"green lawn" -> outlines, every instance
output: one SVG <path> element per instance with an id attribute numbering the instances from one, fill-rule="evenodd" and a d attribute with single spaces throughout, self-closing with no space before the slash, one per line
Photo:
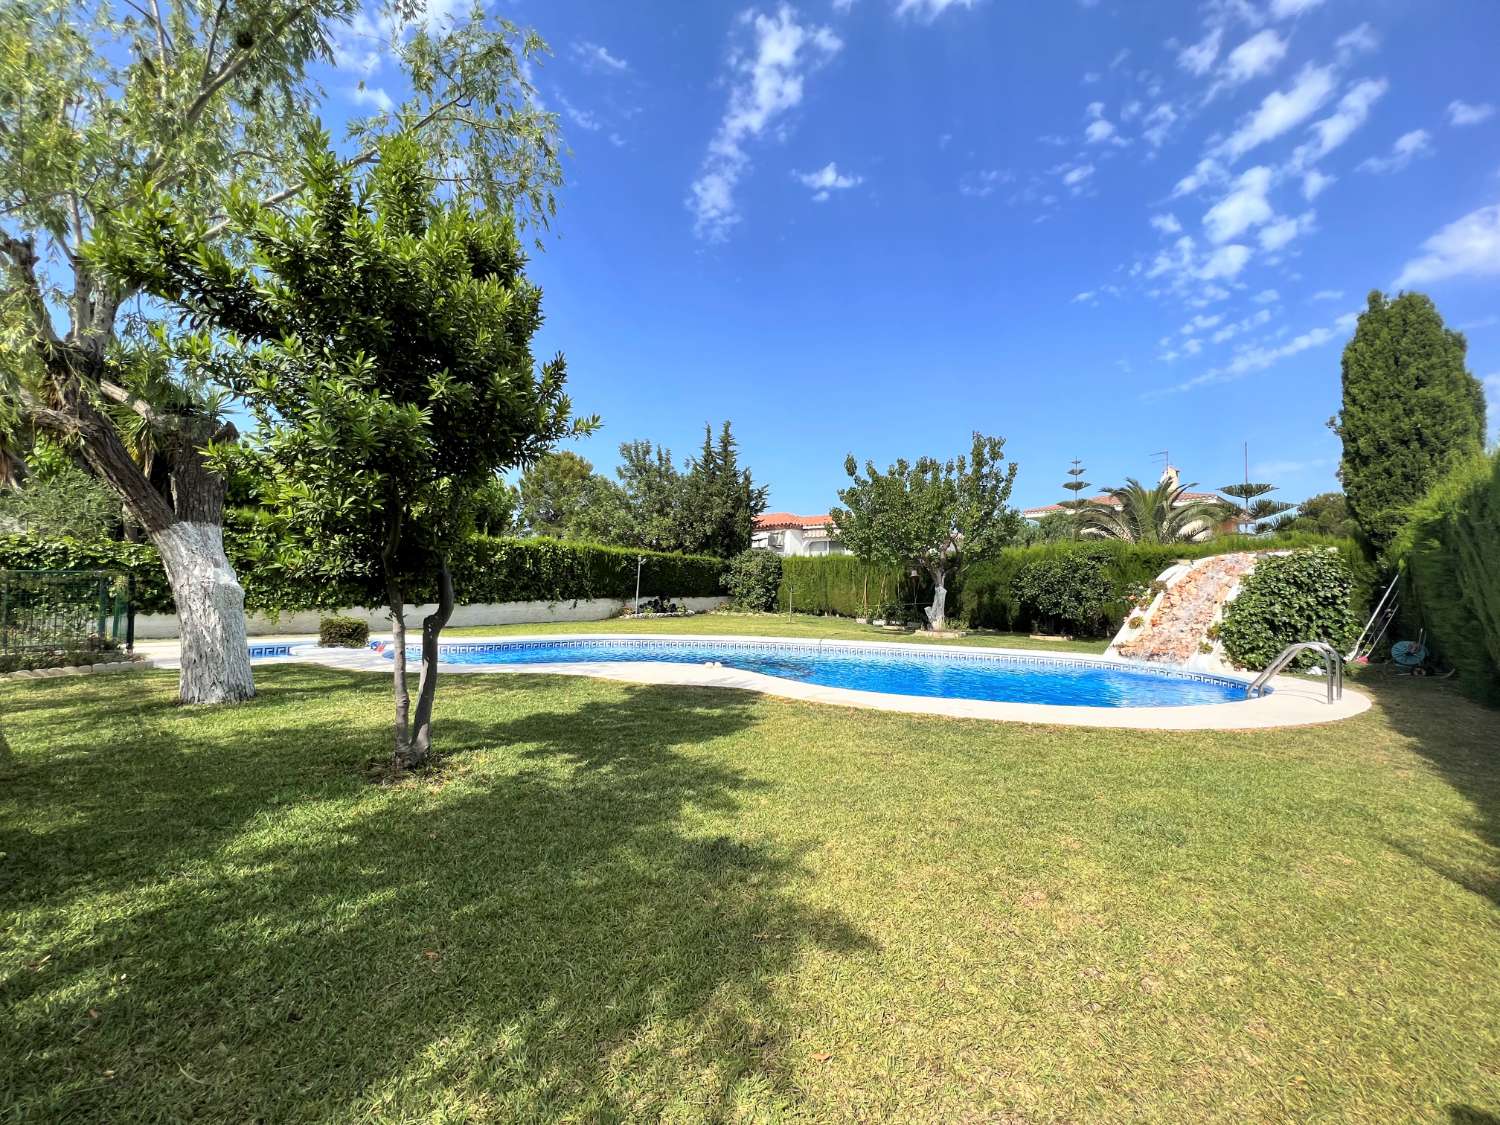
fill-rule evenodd
<path id="1" fill-rule="evenodd" d="M 444 629 L 443 636 L 509 635 L 513 634 L 643 632 L 673 634 L 774 636 L 953 644 L 1101 653 L 1107 648 L 1108 640 L 1035 640 L 1023 633 L 974 632 L 960 638 L 935 637 L 917 630 L 890 633 L 880 627 L 859 624 L 852 619 L 801 614 L 789 615 L 718 612 L 682 618 L 643 619 L 638 622 L 620 618 L 591 622 L 565 622 Z"/>
<path id="2" fill-rule="evenodd" d="M 1438 683 L 1377 679 L 1374 711 L 1333 727 L 1233 735 L 1103 732 L 922 718 L 815 706 L 747 694 L 557 677 L 445 677 L 437 709 L 443 761 L 431 774 L 389 785 L 366 765 L 386 752 L 389 687 L 382 678 L 285 665 L 258 669 L 259 699 L 222 711 L 175 707 L 171 673 L 0 684 L 0 1119 L 22 1121 L 928 1120 L 933 1121 L 1494 1121 L 1500 1101 L 1500 723 Z"/>

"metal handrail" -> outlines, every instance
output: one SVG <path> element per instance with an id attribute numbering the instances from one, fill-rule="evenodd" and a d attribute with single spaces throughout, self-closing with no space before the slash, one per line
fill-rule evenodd
<path id="1" fill-rule="evenodd" d="M 1343 686 L 1343 658 L 1334 647 L 1322 641 L 1311 641 L 1292 644 L 1283 649 L 1278 655 L 1252 683 L 1247 690 L 1248 698 L 1256 698 L 1263 695 L 1270 680 L 1287 667 L 1296 656 L 1305 651 L 1313 651 L 1322 655 L 1328 683 L 1327 702 L 1331 704 L 1342 698 Z"/>

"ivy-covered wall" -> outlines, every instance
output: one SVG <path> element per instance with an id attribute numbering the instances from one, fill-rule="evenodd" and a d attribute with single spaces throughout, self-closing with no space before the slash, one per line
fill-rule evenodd
<path id="1" fill-rule="evenodd" d="M 643 556 L 642 593 L 683 597 L 720 597 L 724 561 L 715 557 L 665 554 L 547 539 L 518 540 L 474 536 L 452 562 L 459 604 L 611 598 L 630 598 L 635 592 L 637 555 Z M 136 576 L 136 609 L 142 613 L 172 613 L 175 607 L 156 551 L 149 545 L 112 542 L 42 541 L 0 535 L 0 568 L 33 570 L 94 569 L 121 571 Z M 381 605 L 377 584 L 359 576 L 298 576 L 243 554 L 231 536 L 226 547 L 246 592 L 247 609 L 253 612 L 285 612 Z M 409 595 L 414 602 L 432 601 L 432 592 L 414 588 Z"/>

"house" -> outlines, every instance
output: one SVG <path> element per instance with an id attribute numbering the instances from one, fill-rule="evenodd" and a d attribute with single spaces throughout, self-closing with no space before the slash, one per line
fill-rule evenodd
<path id="1" fill-rule="evenodd" d="M 1057 503 L 1023 510 L 1022 515 L 1026 520 L 1036 521 L 1054 514 L 1069 514 L 1074 510 Z M 1184 491 L 1177 499 L 1174 506 L 1181 507 L 1197 502 L 1224 503 L 1223 496 L 1210 492 Z M 1167 465 L 1158 483 L 1169 483 L 1174 487 L 1180 486 L 1180 472 L 1175 466 Z M 1085 502 L 1118 509 L 1121 505 L 1118 499 L 1105 493 L 1089 498 Z M 1232 534 L 1239 530 L 1235 518 L 1228 518 L 1211 530 L 1224 534 Z M 1194 534 L 1194 540 L 1208 538 L 1210 528 L 1198 528 Z"/>
<path id="2" fill-rule="evenodd" d="M 849 553 L 838 540 L 837 530 L 829 514 L 803 516 L 782 512 L 772 512 L 756 517 L 753 527 L 751 547 L 771 550 L 781 555 L 791 557 L 817 556 Z"/>

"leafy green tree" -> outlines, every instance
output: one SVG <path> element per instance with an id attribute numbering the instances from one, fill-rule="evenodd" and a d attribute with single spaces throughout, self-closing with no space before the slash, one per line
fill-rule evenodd
<path id="1" fill-rule="evenodd" d="M 689 553 L 703 553 L 729 558 L 749 549 L 755 517 L 765 511 L 767 490 L 754 484 L 749 470 L 738 465 L 738 444 L 732 433 L 730 422 L 724 421 L 716 443 L 707 424 L 701 454 L 689 463 L 688 472 L 682 477 L 682 487 L 679 549 Z"/>
<path id="2" fill-rule="evenodd" d="M 1188 500 L 1184 494 L 1194 485 L 1179 485 L 1170 480 L 1164 480 L 1150 489 L 1134 478 L 1127 478 L 1126 486 L 1107 490 L 1118 505 L 1092 504 L 1078 516 L 1086 534 L 1133 543 L 1164 543 L 1195 542 L 1209 537 L 1218 523 L 1227 518 L 1227 506 L 1210 501 Z"/>
<path id="3" fill-rule="evenodd" d="M 1324 492 L 1311 497 L 1296 506 L 1294 511 L 1277 519 L 1271 529 L 1277 532 L 1304 532 L 1342 538 L 1357 536 L 1358 526 L 1350 519 L 1344 494 L 1340 492 Z"/>
<path id="4" fill-rule="evenodd" d="M 946 626 L 945 607 L 948 581 L 962 548 L 967 558 L 978 560 L 1011 542 L 1019 532 L 1021 516 L 1007 505 L 1018 466 L 1003 459 L 1004 439 L 975 433 L 969 455 L 942 462 L 926 456 L 913 464 L 901 459 L 881 473 L 867 460 L 862 478 L 852 453 L 846 457 L 845 468 L 853 483 L 838 493 L 843 506 L 831 513 L 845 543 L 866 562 L 893 561 L 903 566 L 924 570 L 933 581 L 934 599 L 926 614 L 934 631 Z"/>
<path id="5" fill-rule="evenodd" d="M 1482 385 L 1466 368 L 1466 341 L 1462 334 L 1447 328 L 1430 297 L 1410 291 L 1392 299 L 1373 290 L 1342 357 L 1342 411 L 1330 424 L 1344 444 L 1340 472 L 1350 514 L 1375 552 L 1384 553 L 1408 519 L 1407 510 L 1425 495 L 1455 464 L 1481 451 L 1485 432 L 1485 406 Z"/>
<path id="6" fill-rule="evenodd" d="M 1050 512 L 1033 522 L 1023 522 L 1017 536 L 1016 545 L 1025 546 L 1077 539 L 1081 532 L 1076 518 L 1068 512 Z"/>
<path id="7" fill-rule="evenodd" d="M 496 537 L 512 534 L 516 529 L 516 521 L 519 498 L 519 491 L 497 475 L 493 475 L 476 488 L 474 495 L 474 528 L 479 534 Z"/>
<path id="8" fill-rule="evenodd" d="M 0 532 L 10 531 L 24 533 L 40 539 L 74 538 L 84 540 L 108 539 L 119 523 L 120 506 L 118 500 L 82 469 L 56 444 L 42 439 L 29 454 L 29 472 L 17 489 L 0 491 Z"/>
<path id="9" fill-rule="evenodd" d="M 23 424 L 77 443 L 93 474 L 112 490 L 159 549 L 182 624 L 181 698 L 187 703 L 248 699 L 254 689 L 246 651 L 242 588 L 223 551 L 224 482 L 204 461 L 204 447 L 236 436 L 218 414 L 214 393 L 148 323 L 160 308 L 132 300 L 139 292 L 88 252 L 101 227 L 160 194 L 212 234 L 223 230 L 227 184 L 276 204 L 302 192 L 297 155 L 314 126 L 322 90 L 308 69 L 333 59 L 335 41 L 363 10 L 357 0 L 161 0 L 117 6 L 77 0 L 14 0 L 0 7 L 0 370 L 0 428 Z M 559 180 L 555 118 L 536 107 L 524 70 L 541 41 L 500 21 L 461 19 L 431 31 L 420 0 L 380 10 L 386 51 L 413 92 L 404 104 L 350 124 L 349 163 L 374 161 L 384 134 L 405 128 L 424 134 L 452 193 L 515 209 L 521 221 L 546 223 Z M 136 459 L 141 443 L 120 428 L 123 421 L 148 437 L 151 465 Z"/>
<path id="10" fill-rule="evenodd" d="M 1269 494 L 1277 490 L 1273 484 L 1246 481 L 1221 487 L 1219 491 L 1233 498 L 1236 502 L 1225 518 L 1234 518 L 1240 530 L 1248 534 L 1259 534 L 1275 518 L 1291 510 L 1291 504 L 1269 498 Z"/>
<path id="11" fill-rule="evenodd" d="M 520 480 L 521 509 L 519 519 L 528 534 L 561 538 L 571 534 L 577 520 L 594 471 L 591 462 L 571 450 L 546 453 L 524 471 Z"/>
<path id="12" fill-rule="evenodd" d="M 665 446 L 654 446 L 649 439 L 623 443 L 619 448 L 621 462 L 616 471 L 625 502 L 620 514 L 624 521 L 614 529 L 611 541 L 620 545 L 669 552 L 681 550 L 684 538 L 682 502 L 684 479 L 673 462 L 671 451 Z"/>
<path id="13" fill-rule="evenodd" d="M 231 200 L 232 235 L 250 249 L 242 265 L 158 196 L 116 248 L 120 266 L 145 290 L 178 304 L 193 322 L 226 334 L 195 342 L 220 379 L 251 406 L 260 427 L 256 446 L 218 449 L 216 464 L 254 474 L 263 507 L 281 517 L 260 546 L 284 565 L 307 571 L 353 565 L 379 580 L 393 623 L 396 764 L 420 764 L 430 755 L 439 635 L 455 607 L 451 554 L 472 530 L 477 498 L 500 471 L 529 463 L 562 437 L 593 428 L 594 419 L 572 422 L 561 355 L 536 368 L 529 343 L 541 322 L 540 292 L 524 275 L 525 260 L 512 224 L 458 202 L 436 202 L 424 150 L 408 136 L 383 140 L 379 160 L 364 178 L 331 153 L 311 147 L 300 168 L 305 187 L 290 216 L 240 195 Z M 413 712 L 406 679 L 406 604 L 435 592 L 437 607 L 422 623 L 420 685 Z"/>

